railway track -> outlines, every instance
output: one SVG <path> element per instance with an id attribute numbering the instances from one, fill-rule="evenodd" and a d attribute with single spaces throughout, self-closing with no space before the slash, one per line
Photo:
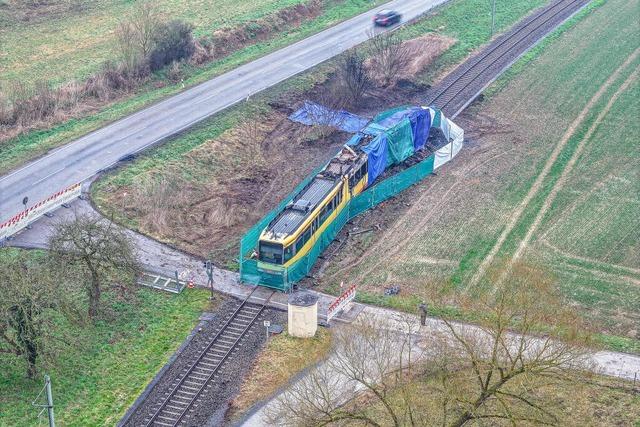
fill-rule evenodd
<path id="1" fill-rule="evenodd" d="M 219 329 L 213 338 L 203 349 L 190 365 L 173 383 L 170 390 L 164 394 L 162 402 L 156 404 L 151 407 L 152 412 L 144 419 L 144 426 L 149 427 L 172 427 L 186 424 L 190 414 L 197 409 L 200 398 L 212 381 L 218 378 L 220 369 L 228 362 L 242 339 L 261 316 L 274 292 L 270 293 L 262 304 L 250 303 L 250 299 L 258 288 L 255 288 L 239 305 L 230 317 Z"/>
<path id="2" fill-rule="evenodd" d="M 527 18 L 511 30 L 495 40 L 480 53 L 466 61 L 447 76 L 435 89 L 432 96 L 428 100 L 428 105 L 435 105 L 441 109 L 447 117 L 455 117 L 467 106 L 492 82 L 506 69 L 521 56 L 552 30 L 587 4 L 591 0 L 557 0 Z"/>

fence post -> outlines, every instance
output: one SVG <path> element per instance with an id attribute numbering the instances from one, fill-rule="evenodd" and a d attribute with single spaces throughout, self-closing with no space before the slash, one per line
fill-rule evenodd
<path id="1" fill-rule="evenodd" d="M 239 268 L 240 282 L 242 282 L 242 275 L 243 263 L 244 255 L 243 246 L 243 242 L 244 236 L 242 236 L 240 242 L 239 258 L 238 260 L 239 264 Z"/>

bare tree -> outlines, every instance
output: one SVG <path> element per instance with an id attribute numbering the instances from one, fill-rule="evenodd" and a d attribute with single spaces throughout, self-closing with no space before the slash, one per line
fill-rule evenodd
<path id="1" fill-rule="evenodd" d="M 142 56 L 146 58 L 151 52 L 154 46 L 154 40 L 161 22 L 159 11 L 156 3 L 149 0 L 136 2 L 130 21 L 135 31 L 136 39 Z"/>
<path id="2" fill-rule="evenodd" d="M 72 221 L 57 224 L 49 241 L 49 245 L 53 258 L 60 268 L 75 267 L 80 273 L 78 277 L 87 293 L 89 304 L 88 313 L 90 318 L 95 318 L 98 313 L 103 290 L 110 289 L 122 290 L 126 289 L 125 285 L 131 282 L 139 270 L 132 242 L 127 234 L 115 224 L 100 217 L 92 215 L 77 214 Z"/>
<path id="3" fill-rule="evenodd" d="M 359 54 L 356 50 L 353 49 L 346 52 L 339 65 L 339 73 L 341 82 L 345 90 L 349 95 L 349 100 L 352 106 L 357 105 L 361 101 L 363 97 L 371 88 L 371 81 L 365 64 L 365 60 L 363 56 Z"/>
<path id="4" fill-rule="evenodd" d="M 557 424 L 559 415 L 553 411 L 552 403 L 541 398 L 536 390 L 560 380 L 572 382 L 587 366 L 585 345 L 587 341 L 586 326 L 555 289 L 554 281 L 535 267 L 521 264 L 514 267 L 512 276 L 491 291 L 472 296 L 465 295 L 456 298 L 456 305 L 465 311 L 477 313 L 478 319 L 476 326 L 464 326 L 447 316 L 442 319 L 445 328 L 438 334 L 439 351 L 449 357 L 438 359 L 438 365 L 446 378 L 437 389 L 441 398 L 443 425 L 462 426 L 472 421 L 494 422 L 505 420 L 514 425 L 524 421 L 539 424 Z M 495 285 L 500 274 L 496 272 Z"/>
<path id="5" fill-rule="evenodd" d="M 370 68 L 373 79 L 377 81 L 383 86 L 387 86 L 393 82 L 407 67 L 411 61 L 412 53 L 397 34 L 392 32 L 387 32 L 377 35 L 371 35 L 370 48 Z"/>
<path id="6" fill-rule="evenodd" d="M 133 24 L 129 21 L 121 21 L 115 31 L 117 48 L 122 62 L 128 70 L 133 70 L 142 62 L 144 57 L 142 55 L 137 40 L 136 31 Z"/>
<path id="7" fill-rule="evenodd" d="M 154 47 L 155 40 L 162 22 L 157 5 L 151 1 L 145 0 L 135 4 L 130 15 L 119 23 L 116 29 L 116 37 L 118 50 L 123 62 L 129 70 L 133 70 L 142 64 L 147 61 Z"/>
<path id="8" fill-rule="evenodd" d="M 547 388 L 575 384 L 586 364 L 582 322 L 555 291 L 551 280 L 534 268 L 520 266 L 514 278 L 501 284 L 494 292 L 456 298 L 457 308 L 476 313 L 477 325 L 461 324 L 448 315 L 421 328 L 419 333 L 404 319 L 387 318 L 348 327 L 339 332 L 335 348 L 328 361 L 297 383 L 278 400 L 278 404 L 269 414 L 270 420 L 285 425 L 325 425 L 344 420 L 356 420 L 367 425 L 432 425 L 449 426 L 510 424 L 518 425 L 524 422 L 545 425 L 557 424 L 560 419 L 559 409 L 548 393 L 540 393 Z M 414 317 L 410 322 L 419 323 Z"/>
<path id="9" fill-rule="evenodd" d="M 346 98 L 338 86 L 329 84 L 321 89 L 312 99 L 320 108 L 311 105 L 307 110 L 309 118 L 312 123 L 307 132 L 301 134 L 302 141 L 310 141 L 327 138 L 343 125 L 344 120 L 342 112 L 346 106 Z"/>
<path id="10" fill-rule="evenodd" d="M 399 316 L 398 328 L 389 329 L 380 318 L 370 317 L 336 331 L 334 338 L 334 348 L 327 361 L 313 370 L 279 398 L 276 404 L 267 415 L 270 423 L 274 425 L 326 425 L 347 420 L 356 421 L 373 426 L 386 426 L 417 425 L 426 415 L 415 413 L 411 398 L 396 399 L 399 393 L 407 383 L 405 379 L 407 373 L 416 368 L 415 362 L 421 358 L 421 349 L 416 346 L 412 336 L 416 331 L 416 322 L 406 316 Z M 368 396 L 383 409 L 383 416 L 370 414 L 367 406 L 353 404 L 352 399 L 360 394 Z M 408 392 L 400 392 L 400 396 L 410 397 Z"/>
<path id="11" fill-rule="evenodd" d="M 65 282 L 65 278 L 56 274 L 45 256 L 30 256 L 22 251 L 15 256 L 5 256 L 0 264 L 0 288 L 2 293 L 0 299 L 0 353 L 9 353 L 21 358 L 26 362 L 28 378 L 36 378 L 38 364 L 52 358 L 55 354 L 54 347 L 55 342 L 67 344 L 74 339 L 66 334 L 59 321 L 62 316 L 73 321 L 80 320 L 79 305 L 75 304 L 75 289 Z"/>

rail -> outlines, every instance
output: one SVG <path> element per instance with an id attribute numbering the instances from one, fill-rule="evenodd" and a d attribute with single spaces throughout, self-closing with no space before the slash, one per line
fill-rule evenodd
<path id="1" fill-rule="evenodd" d="M 207 386 L 227 360 L 239 343 L 263 312 L 274 293 L 273 291 L 261 304 L 249 302 L 255 292 L 258 288 L 256 287 L 239 305 L 210 342 L 199 354 L 188 370 L 180 379 L 145 424 L 146 427 L 155 426 L 169 426 L 173 427 L 179 425 L 192 408 Z"/>
<path id="2" fill-rule="evenodd" d="M 470 62 L 465 64 L 460 73 L 444 85 L 429 102 L 444 110 L 466 89 L 480 76 L 508 54 L 513 54 L 513 48 L 558 16 L 569 9 L 579 4 L 586 4 L 585 0 L 561 0 L 530 16 L 514 31 L 506 35 L 494 45 L 490 46 Z M 490 61 L 485 61 L 495 53 L 499 54 Z"/>

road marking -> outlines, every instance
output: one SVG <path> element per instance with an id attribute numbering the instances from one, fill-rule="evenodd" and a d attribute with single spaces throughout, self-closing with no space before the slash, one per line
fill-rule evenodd
<path id="1" fill-rule="evenodd" d="M 34 186 L 47 179 L 61 171 L 65 169 L 67 167 L 63 167 L 51 173 L 32 184 L 32 186 Z"/>

